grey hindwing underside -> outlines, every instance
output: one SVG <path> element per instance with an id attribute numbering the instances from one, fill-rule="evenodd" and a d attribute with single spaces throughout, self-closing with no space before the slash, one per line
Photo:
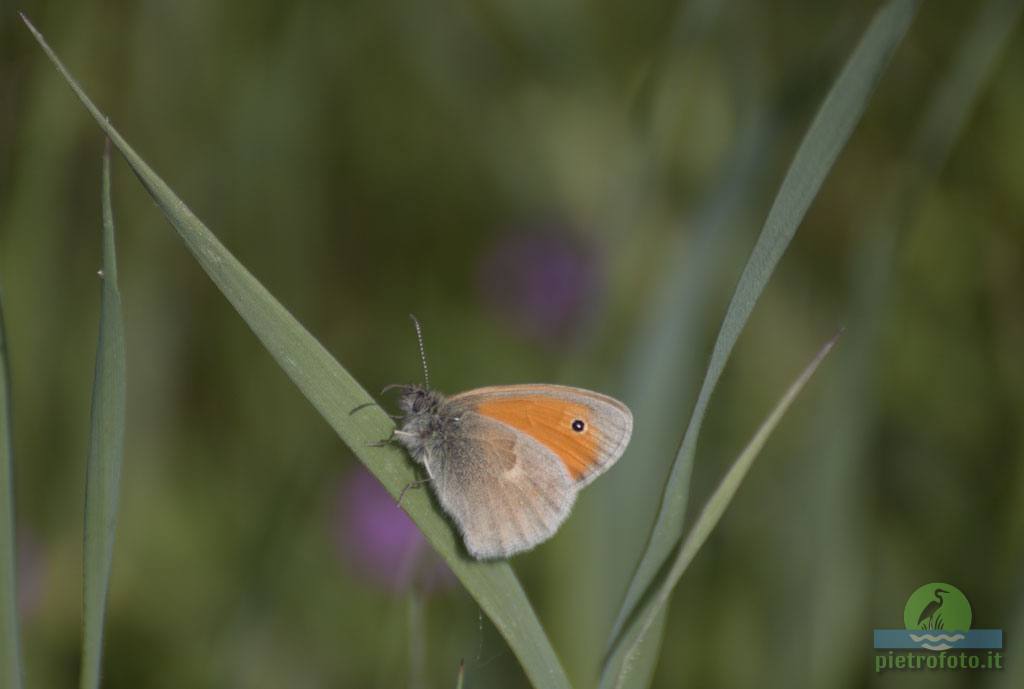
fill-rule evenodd
<path id="1" fill-rule="evenodd" d="M 460 432 L 451 436 L 435 457 L 429 458 L 436 494 L 443 508 L 454 520 L 463 534 L 466 547 L 473 556 L 482 559 L 506 557 L 531 548 L 550 537 L 567 518 L 576 497 L 576 486 L 565 467 L 552 452 L 532 438 L 500 423 L 467 410 L 459 417 Z"/>

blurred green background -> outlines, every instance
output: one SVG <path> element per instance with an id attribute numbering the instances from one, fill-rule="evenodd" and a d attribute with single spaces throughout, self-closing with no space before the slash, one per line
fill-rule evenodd
<path id="1" fill-rule="evenodd" d="M 576 687 L 590 686 L 691 409 L 721 316 L 786 167 L 816 108 L 871 17 L 873 3 L 563 2 L 25 2 L 23 8 L 123 135 L 237 256 L 369 391 L 422 376 L 408 312 L 422 320 L 434 386 L 448 392 L 497 383 L 550 381 L 599 389 L 623 398 L 637 413 L 634 443 L 616 468 L 583 494 L 573 517 L 556 538 L 513 562 Z M 928 101 L 946 85 L 966 36 L 1003 27 L 1017 15 L 1006 2 L 1005 19 L 975 29 L 981 3 L 926 3 L 744 332 L 715 397 L 698 451 L 691 510 L 698 507 L 789 382 L 841 324 L 848 333 L 778 432 L 674 597 L 655 687 L 1023 686 L 1024 679 L 1024 273 L 1024 40 L 1011 33 L 939 175 L 910 143 L 927 125 Z M 115 161 L 114 202 L 127 326 L 129 413 L 121 508 L 106 636 L 104 687 L 450 687 L 464 657 L 469 687 L 524 687 L 520 666 L 470 598 L 448 577 L 207 279 L 122 161 Z M 72 686 L 79 663 L 83 494 L 99 298 L 100 134 L 25 30 L 11 4 L 0 2 L 0 268 L 14 385 L 19 588 L 28 687 Z M 974 627 L 1006 629 L 1007 671 L 874 675 L 871 630 L 899 627 L 907 595 L 929 581 L 949 581 L 965 592 L 974 607 Z"/>

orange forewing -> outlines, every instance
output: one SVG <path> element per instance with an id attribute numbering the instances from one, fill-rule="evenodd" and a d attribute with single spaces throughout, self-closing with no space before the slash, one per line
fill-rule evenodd
<path id="1" fill-rule="evenodd" d="M 586 406 L 547 396 L 535 395 L 526 395 L 521 397 L 498 397 L 484 401 L 474 407 L 475 412 L 505 424 L 532 437 L 557 455 L 566 467 L 574 480 L 580 480 L 594 468 L 599 458 L 600 434 L 591 422 L 591 412 Z M 583 432 L 573 430 L 573 423 L 578 420 L 584 422 Z"/>

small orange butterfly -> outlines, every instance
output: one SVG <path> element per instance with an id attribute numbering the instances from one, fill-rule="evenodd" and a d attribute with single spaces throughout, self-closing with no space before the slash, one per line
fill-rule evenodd
<path id="1" fill-rule="evenodd" d="M 469 553 L 479 559 L 503 558 L 528 550 L 552 536 L 569 515 L 578 491 L 617 462 L 627 447 L 633 428 L 632 413 L 624 404 L 608 396 L 578 388 L 546 384 L 509 385 L 479 388 L 448 397 L 429 387 L 420 323 L 414 318 L 424 368 L 425 385 L 392 386 L 400 388 L 401 424 L 391 438 L 407 448 L 413 460 L 423 465 L 440 504 L 460 528 Z"/>

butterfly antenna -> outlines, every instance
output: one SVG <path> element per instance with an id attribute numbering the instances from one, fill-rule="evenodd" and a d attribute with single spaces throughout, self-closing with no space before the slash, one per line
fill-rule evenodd
<path id="1" fill-rule="evenodd" d="M 415 315 L 409 314 L 416 330 L 419 348 L 424 375 L 424 381 L 425 387 L 429 388 L 429 375 L 421 326 Z"/>

